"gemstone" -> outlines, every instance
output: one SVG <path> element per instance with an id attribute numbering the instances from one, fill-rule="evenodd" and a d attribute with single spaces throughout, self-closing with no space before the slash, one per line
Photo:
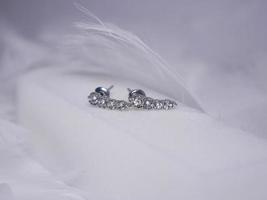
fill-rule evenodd
<path id="1" fill-rule="evenodd" d="M 128 104 L 124 101 L 119 101 L 117 105 L 117 108 L 120 110 L 124 110 L 128 108 Z"/>
<path id="2" fill-rule="evenodd" d="M 96 93 L 97 92 L 93 92 L 89 94 L 91 95 L 88 96 L 89 103 L 91 103 L 93 105 L 97 105 L 98 103 L 99 97 L 100 99 L 100 94 Z"/>
<path id="3" fill-rule="evenodd" d="M 107 104 L 107 99 L 104 97 L 100 97 L 98 100 L 97 105 L 102 108 L 106 108 L 107 107 L 106 102 Z"/>
<path id="4" fill-rule="evenodd" d="M 116 100 L 112 99 L 111 99 L 106 103 L 108 104 L 106 104 L 108 108 L 112 110 L 116 109 L 117 105 L 117 104 Z"/>
<path id="5" fill-rule="evenodd" d="M 146 97 L 145 99 L 144 97 L 143 103 L 144 101 L 143 105 L 144 109 L 152 109 L 153 107 L 153 99 L 148 97 Z"/>
<path id="6" fill-rule="evenodd" d="M 154 106 L 153 107 L 158 110 L 162 109 L 163 107 L 163 103 L 159 100 L 155 100 L 154 102 Z"/>
<path id="7" fill-rule="evenodd" d="M 176 102 L 175 102 L 167 99 L 163 101 L 163 108 L 166 110 L 174 108 L 177 104 Z"/>
<path id="8" fill-rule="evenodd" d="M 144 97 L 140 95 L 134 95 L 130 97 L 129 96 L 129 100 L 135 107 L 140 108 L 142 107 L 143 103 L 143 101 Z"/>
<path id="9" fill-rule="evenodd" d="M 163 108 L 166 110 L 170 109 L 169 108 L 170 101 L 168 100 L 164 100 L 163 103 Z"/>

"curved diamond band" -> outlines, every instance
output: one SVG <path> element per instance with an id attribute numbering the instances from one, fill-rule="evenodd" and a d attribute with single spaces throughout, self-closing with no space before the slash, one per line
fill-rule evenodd
<path id="1" fill-rule="evenodd" d="M 134 95 L 129 95 L 129 101 L 133 107 L 137 109 L 156 110 L 167 110 L 172 109 L 177 106 L 177 103 L 174 101 L 167 99 L 162 100 L 156 99 L 150 98 L 152 97 L 147 97 L 143 95 L 137 94 L 132 94 Z"/>
<path id="2" fill-rule="evenodd" d="M 113 110 L 127 110 L 131 107 L 130 104 L 131 103 L 125 102 L 127 101 L 112 99 L 107 96 L 103 95 L 102 95 L 96 92 L 92 92 L 88 97 L 89 103 L 92 105 L 96 106 L 100 108 L 103 108 Z"/>

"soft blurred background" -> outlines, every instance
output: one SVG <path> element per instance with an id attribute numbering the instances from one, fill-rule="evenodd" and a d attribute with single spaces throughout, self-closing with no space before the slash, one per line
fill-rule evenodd
<path id="1" fill-rule="evenodd" d="M 183 77 L 189 89 L 207 113 L 231 126 L 237 127 L 261 137 L 267 138 L 267 59 L 267 22 L 266 17 L 267 1 L 263 0 L 203 0 L 199 1 L 177 0 L 85 0 L 77 1 L 105 22 L 112 23 L 137 35 L 154 50 L 167 60 L 171 67 Z M 69 30 L 74 22 L 83 20 L 85 16 L 73 6 L 74 0 L 0 0 L 0 34 L 14 33 L 37 44 L 42 42 L 41 38 L 44 34 L 63 33 Z M 5 45 L 0 43 L 0 56 L 6 49 Z"/>

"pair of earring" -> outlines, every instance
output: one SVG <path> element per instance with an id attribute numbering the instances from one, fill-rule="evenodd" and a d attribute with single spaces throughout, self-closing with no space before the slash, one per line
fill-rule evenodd
<path id="1" fill-rule="evenodd" d="M 88 97 L 89 103 L 92 105 L 102 108 L 106 108 L 112 110 L 123 110 L 136 109 L 153 110 L 151 109 L 158 110 L 168 110 L 173 108 L 177 106 L 177 102 L 167 99 L 162 100 L 156 99 L 150 98 L 152 97 L 147 97 L 144 91 L 140 89 L 134 89 L 132 90 L 128 88 L 129 93 L 128 96 L 128 101 L 114 99 L 110 98 L 110 91 L 113 87 L 113 85 L 108 88 L 101 87 L 97 87 L 94 92 L 91 92 Z"/>

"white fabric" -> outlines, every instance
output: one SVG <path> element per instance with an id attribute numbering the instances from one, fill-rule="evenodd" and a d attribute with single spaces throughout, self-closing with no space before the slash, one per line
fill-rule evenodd
<path id="1" fill-rule="evenodd" d="M 1 116 L 0 147 L 0 197 L 6 199 L 39 200 L 56 199 L 90 199 L 95 197 L 119 199 L 143 198 L 150 199 L 171 199 L 177 195 L 184 199 L 221 199 L 266 199 L 265 185 L 266 181 L 265 165 L 266 143 L 244 132 L 226 128 L 221 124 L 195 110 L 184 107 L 179 111 L 162 113 L 142 113 L 141 122 L 136 124 L 133 122 L 140 117 L 138 112 L 126 113 L 127 117 L 122 113 L 89 109 L 86 103 L 85 95 L 97 85 L 108 84 L 114 80 L 121 80 L 120 85 L 128 79 L 133 86 L 145 88 L 156 96 L 169 96 L 190 107 L 201 110 L 201 108 L 178 75 L 170 70 L 163 60 L 133 35 L 110 25 L 93 23 L 88 25 L 79 23 L 81 33 L 63 37 L 59 35 L 43 38 L 44 45 L 26 41 L 9 31 L 1 30 L 1 42 L 5 47 L 1 56 L 0 81 L 0 111 Z M 87 132 L 89 124 L 87 117 L 91 115 L 97 118 L 94 128 L 104 124 L 105 128 L 116 135 L 108 135 L 109 132 L 94 132 L 94 141 L 88 140 L 93 146 L 86 146 Z M 22 75 L 39 68 L 51 68 L 51 74 L 44 77 L 38 76 L 22 80 L 17 100 L 17 81 Z M 74 130 L 66 130 L 70 137 L 64 137 L 64 129 L 57 122 L 68 119 L 72 121 L 66 125 Z M 17 118 L 16 112 L 20 114 L 19 121 L 34 131 L 25 130 L 15 125 Z M 83 122 L 87 127 L 78 131 L 72 122 L 81 123 L 81 113 L 83 113 Z M 99 73 L 102 78 L 88 81 L 86 77 L 91 77 Z M 117 87 L 115 95 L 126 94 L 123 88 Z M 55 68 L 62 68 L 64 75 L 57 75 Z M 149 119 L 157 120 L 145 126 L 142 122 Z M 138 126 L 138 131 L 129 133 L 131 126 Z M 93 155 L 95 163 L 89 163 L 89 155 Z M 117 152 L 115 160 L 107 156 Z M 122 149 L 135 155 L 130 158 Z M 133 164 L 140 159 L 144 162 L 139 165 Z M 116 119 L 124 123 L 116 122 L 116 128 L 112 125 Z M 100 145 L 104 139 L 108 148 Z M 109 77 L 110 81 L 103 81 L 103 76 Z M 91 151 L 87 148 L 97 149 L 103 151 Z M 133 172 L 137 167 L 139 176 Z M 154 175 L 160 171 L 164 176 Z M 112 180 L 119 178 L 114 186 Z M 83 133 L 85 137 L 74 137 Z M 176 184 L 181 187 L 175 192 Z M 155 129 L 151 132 L 152 125 L 156 125 Z M 62 115 L 69 111 L 72 115 Z M 147 183 L 146 188 L 142 188 L 143 183 Z M 118 164 L 123 164 L 127 167 L 119 167 Z M 118 177 L 112 175 L 121 172 Z M 139 182 L 145 177 L 145 182 Z M 112 144 L 114 149 L 109 151 Z M 44 136 L 44 140 L 37 139 Z M 42 87 L 48 87 L 44 91 Z M 131 173 L 127 173 L 128 168 Z"/>
<path id="2" fill-rule="evenodd" d="M 27 151 L 23 138 L 26 138 L 27 131 L 8 122 L 0 120 L 0 194 L 1 200 L 10 200 L 17 199 L 21 200 L 38 199 L 45 200 L 49 199 L 53 200 L 74 199 L 80 200 L 84 199 L 82 193 L 65 184 L 50 173 L 50 172 L 32 158 Z"/>
<path id="3" fill-rule="evenodd" d="M 267 193 L 263 186 L 267 184 L 267 143 L 250 134 L 234 129 L 228 128 L 199 111 L 180 105 L 178 109 L 169 111 L 137 111 L 127 112 L 103 110 L 88 105 L 86 98 L 88 93 L 99 85 L 107 85 L 111 83 L 117 86 L 112 90 L 112 95 L 118 98 L 127 98 L 126 85 L 135 88 L 139 86 L 133 83 L 100 75 L 86 76 L 79 73 L 70 74 L 61 69 L 57 70 L 39 70 L 27 75 L 20 80 L 18 93 L 19 101 L 19 122 L 26 127 L 34 131 L 29 136 L 35 152 L 45 166 L 59 176 L 66 182 L 89 194 L 94 199 L 137 199 L 141 200 L 150 199 L 162 200 L 167 198 L 171 200 L 182 199 L 218 199 L 267 199 Z M 163 97 L 149 89 L 147 93 L 155 97 Z"/>

